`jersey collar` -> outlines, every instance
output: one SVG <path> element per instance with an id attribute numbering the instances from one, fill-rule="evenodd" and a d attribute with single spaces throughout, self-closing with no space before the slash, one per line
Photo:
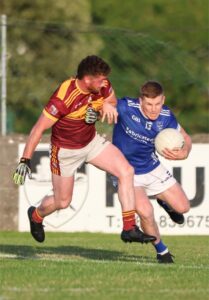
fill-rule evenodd
<path id="1" fill-rule="evenodd" d="M 76 77 L 75 82 L 76 88 L 78 89 L 80 93 L 85 94 L 90 94 L 90 92 L 86 92 L 81 89 L 78 84 L 77 79 Z"/>

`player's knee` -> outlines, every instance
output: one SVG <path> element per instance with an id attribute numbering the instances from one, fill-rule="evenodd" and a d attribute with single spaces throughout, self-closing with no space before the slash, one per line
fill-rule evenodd
<path id="1" fill-rule="evenodd" d="M 57 202 L 57 209 L 64 209 L 68 207 L 70 203 L 69 197 L 68 199 L 67 197 L 65 198 L 64 197 L 60 198 Z"/>
<path id="2" fill-rule="evenodd" d="M 190 209 L 190 203 L 188 200 L 185 204 L 184 211 L 184 213 L 187 213 Z"/>
<path id="3" fill-rule="evenodd" d="M 136 208 L 137 213 L 142 220 L 147 223 L 153 222 L 152 221 L 154 218 L 154 210 L 152 206 L 150 205 L 151 206 L 143 207 L 143 209 L 140 207 L 141 208 L 137 207 Z"/>
<path id="4" fill-rule="evenodd" d="M 60 201 L 59 208 L 60 209 L 64 209 L 68 207 L 69 206 L 69 202 L 66 202 L 62 201 L 61 203 Z"/>
<path id="5" fill-rule="evenodd" d="M 123 168 L 121 168 L 120 173 L 118 179 L 119 177 L 119 180 L 130 178 L 133 178 L 134 174 L 134 168 L 130 165 L 129 164 L 127 165 Z"/>
<path id="6" fill-rule="evenodd" d="M 182 213 L 187 213 L 190 209 L 190 204 L 188 200 L 184 205 L 182 209 Z"/>
<path id="7" fill-rule="evenodd" d="M 179 204 L 178 210 L 178 214 L 179 213 L 183 214 L 188 212 L 190 208 L 190 204 L 189 201 L 185 201 L 183 204 L 182 202 L 180 206 Z"/>

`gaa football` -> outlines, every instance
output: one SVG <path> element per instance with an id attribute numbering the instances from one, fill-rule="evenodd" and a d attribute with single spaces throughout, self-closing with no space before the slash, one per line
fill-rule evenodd
<path id="1" fill-rule="evenodd" d="M 175 148 L 182 148 L 184 145 L 184 138 L 182 134 L 176 129 L 171 128 L 168 128 L 164 129 L 160 132 L 158 134 L 155 139 L 155 147 L 157 151 L 160 155 L 163 155 L 162 151 L 166 148 L 170 149 L 171 150 Z"/>

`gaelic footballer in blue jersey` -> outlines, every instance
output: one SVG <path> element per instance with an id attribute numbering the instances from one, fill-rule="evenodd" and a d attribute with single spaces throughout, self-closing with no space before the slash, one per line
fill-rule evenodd
<path id="1" fill-rule="evenodd" d="M 134 184 L 136 199 L 136 209 L 141 218 L 141 225 L 145 233 L 156 236 L 157 240 L 153 243 L 157 252 L 157 258 L 159 262 L 173 262 L 172 257 L 167 248 L 162 242 L 160 238 L 160 233 L 154 218 L 153 208 L 149 200 L 148 196 L 155 196 L 158 200 L 159 204 L 167 211 L 173 221 L 180 224 L 184 222 L 184 218 L 183 214 L 189 210 L 189 201 L 181 187 L 166 168 L 160 162 L 155 150 L 154 141 L 157 134 L 162 130 L 166 128 L 172 128 L 177 129 L 183 134 L 185 141 L 184 148 L 172 150 L 167 149 L 163 152 L 165 159 L 176 160 L 186 159 L 191 149 L 191 140 L 189 136 L 180 125 L 169 107 L 164 104 L 165 100 L 165 96 L 161 84 L 155 81 L 148 81 L 140 88 L 140 95 L 138 99 L 127 97 L 118 100 L 117 106 L 118 114 L 118 122 L 114 125 L 113 136 L 113 144 L 119 148 L 133 167 L 135 171 L 134 180 Z"/>

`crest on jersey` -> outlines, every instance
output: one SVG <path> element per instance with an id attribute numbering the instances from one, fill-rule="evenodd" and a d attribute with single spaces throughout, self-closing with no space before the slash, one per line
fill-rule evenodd
<path id="1" fill-rule="evenodd" d="M 163 122 L 161 121 L 157 121 L 156 124 L 158 131 L 161 131 L 163 128 Z"/>

